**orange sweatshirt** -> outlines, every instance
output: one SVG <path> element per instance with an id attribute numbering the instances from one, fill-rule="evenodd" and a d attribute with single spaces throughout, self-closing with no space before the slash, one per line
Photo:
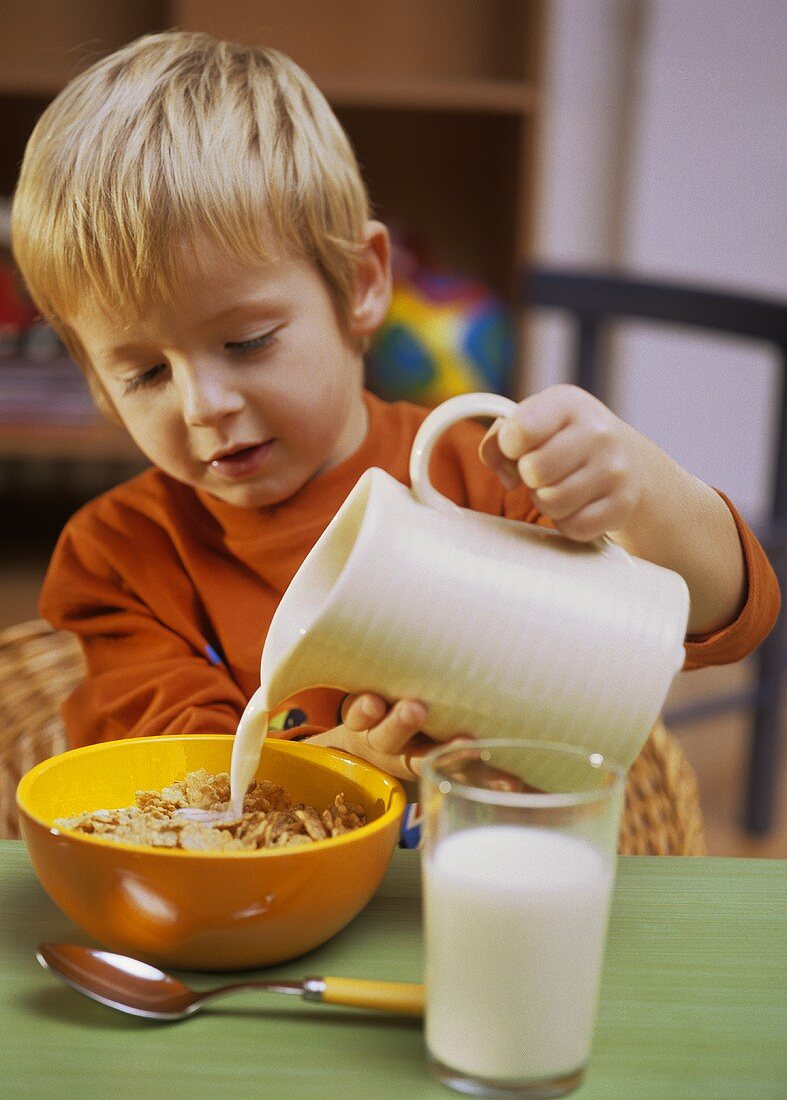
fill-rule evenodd
<path id="1" fill-rule="evenodd" d="M 241 510 L 151 469 L 89 503 L 70 519 L 59 540 L 41 593 L 41 613 L 55 626 L 78 634 L 88 660 L 88 676 L 66 702 L 63 713 L 72 746 L 125 737 L 172 733 L 234 732 L 246 701 L 258 685 L 261 649 L 276 606 L 298 568 L 365 469 L 377 465 L 407 485 L 410 445 L 428 410 L 404 403 L 388 404 L 367 393 L 370 427 L 365 441 L 354 455 L 307 484 L 292 498 L 269 508 Z M 466 421 L 448 430 L 435 449 L 431 470 L 435 486 L 462 506 L 491 514 L 544 523 L 524 486 L 508 493 L 476 456 L 483 429 Z M 738 527 L 748 569 L 748 599 L 738 619 L 722 631 L 687 641 L 687 668 L 735 661 L 746 655 L 766 636 L 778 613 L 779 595 L 775 577 L 754 535 L 727 501 Z M 316 688 L 291 699 L 273 722 L 274 733 L 286 737 L 338 724 L 339 693 Z"/>

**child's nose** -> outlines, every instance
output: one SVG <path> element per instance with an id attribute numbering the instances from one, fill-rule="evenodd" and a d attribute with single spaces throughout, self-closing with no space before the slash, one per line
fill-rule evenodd
<path id="1" fill-rule="evenodd" d="M 208 366 L 201 369 L 185 372 L 181 380 L 182 403 L 184 420 L 190 426 L 210 426 L 243 408 L 243 398 L 231 381 L 218 369 Z"/>

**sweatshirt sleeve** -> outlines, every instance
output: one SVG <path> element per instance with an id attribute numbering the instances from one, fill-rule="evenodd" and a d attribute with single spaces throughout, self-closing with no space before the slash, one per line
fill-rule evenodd
<path id="1" fill-rule="evenodd" d="M 736 524 L 744 557 L 747 576 L 747 596 L 743 607 L 734 622 L 716 631 L 701 635 L 689 635 L 686 640 L 686 658 L 684 669 L 688 670 L 714 665 L 733 663 L 747 656 L 765 639 L 773 627 L 779 614 L 781 600 L 778 581 L 759 541 L 725 494 L 718 492 L 729 509 Z"/>
<path id="2" fill-rule="evenodd" d="M 155 613 L 118 569 L 118 562 L 132 557 L 129 547 L 118 554 L 118 533 L 100 529 L 80 513 L 68 523 L 56 548 L 43 586 L 40 604 L 41 614 L 56 627 L 76 633 L 87 661 L 87 676 L 64 703 L 62 713 L 72 747 L 108 740 L 164 734 L 233 733 L 247 700 L 224 666 L 217 665 L 193 613 L 193 597 L 185 577 L 167 568 L 167 546 L 156 544 L 156 531 L 150 531 L 144 568 L 160 570 L 165 577 L 166 614 Z"/>

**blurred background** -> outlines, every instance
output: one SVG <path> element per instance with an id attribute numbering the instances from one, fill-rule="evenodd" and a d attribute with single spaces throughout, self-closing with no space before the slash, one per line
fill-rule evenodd
<path id="1" fill-rule="evenodd" d="M 141 34 L 176 26 L 279 47 L 299 61 L 325 92 L 351 136 L 378 214 L 395 233 L 396 293 L 391 317 L 369 358 L 369 385 L 379 393 L 431 404 L 464 389 L 496 389 L 518 399 L 553 382 L 573 379 L 574 330 L 562 312 L 533 303 L 529 275 L 545 268 L 611 273 L 783 301 L 787 266 L 784 115 L 787 87 L 783 59 L 787 14 L 782 0 L 524 0 L 25 0 L 0 2 L 0 629 L 34 618 L 43 570 L 63 522 L 81 503 L 145 466 L 128 438 L 95 415 L 80 376 L 26 301 L 10 263 L 8 206 L 25 143 L 39 113 L 70 77 L 97 58 Z M 693 330 L 627 321 L 609 340 L 603 395 L 611 406 L 700 477 L 728 493 L 751 523 L 760 526 L 771 517 L 784 367 L 768 345 Z M 750 688 L 757 673 L 754 661 L 730 668 L 678 676 L 666 712 L 698 772 L 711 854 L 787 856 L 787 774 L 783 755 L 771 751 L 769 769 L 779 769 L 775 809 L 754 831 L 743 826 L 752 725 L 751 708 L 733 703 L 714 714 L 703 702 Z"/>

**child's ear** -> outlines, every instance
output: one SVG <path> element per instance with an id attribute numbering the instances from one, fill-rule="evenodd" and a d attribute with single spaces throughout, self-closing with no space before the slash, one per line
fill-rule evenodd
<path id="1" fill-rule="evenodd" d="M 392 289 L 390 239 L 386 227 L 378 221 L 368 221 L 364 228 L 360 250 L 356 262 L 354 293 L 348 320 L 351 335 L 362 338 L 373 335 L 386 318 L 390 306 Z"/>

